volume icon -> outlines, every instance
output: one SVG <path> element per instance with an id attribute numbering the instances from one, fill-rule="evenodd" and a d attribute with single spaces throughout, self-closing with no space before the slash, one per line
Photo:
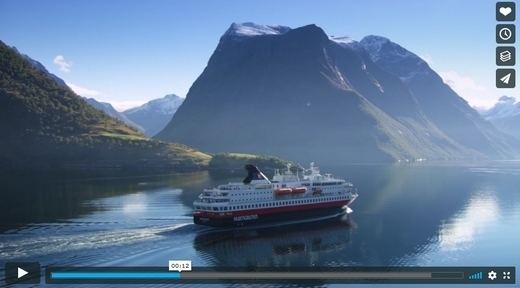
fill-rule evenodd
<path id="1" fill-rule="evenodd" d="M 483 279 L 483 272 L 480 272 L 473 274 L 468 277 L 468 278 L 472 280 L 476 280 Z"/>

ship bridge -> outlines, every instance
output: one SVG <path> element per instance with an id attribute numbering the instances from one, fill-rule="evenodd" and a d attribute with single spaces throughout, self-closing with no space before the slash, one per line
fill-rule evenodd
<path id="1" fill-rule="evenodd" d="M 282 172 L 284 173 L 280 173 L 279 169 L 275 169 L 275 173 L 273 177 L 273 183 L 280 183 L 295 182 L 299 182 L 300 180 L 298 176 L 299 175 L 294 175 L 290 170 L 291 164 L 288 163 L 286 167 L 288 168 Z"/>

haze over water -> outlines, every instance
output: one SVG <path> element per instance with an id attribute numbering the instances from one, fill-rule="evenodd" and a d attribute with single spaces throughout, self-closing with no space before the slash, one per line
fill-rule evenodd
<path id="1" fill-rule="evenodd" d="M 348 217 L 317 222 L 274 227 L 217 231 L 192 224 L 192 203 L 205 187 L 242 180 L 244 171 L 235 171 L 236 178 L 225 178 L 211 175 L 206 172 L 181 175 L 164 175 L 154 176 L 126 175 L 121 172 L 42 173 L 4 174 L 1 179 L 0 224 L 0 268 L 10 261 L 38 261 L 43 266 L 166 266 L 169 260 L 192 260 L 194 266 L 231 267 L 256 266 L 296 266 L 313 267 L 356 266 L 520 266 L 520 252 L 517 248 L 520 241 L 520 162 L 495 162 L 466 164 L 426 163 L 394 165 L 337 165 L 333 167 L 320 167 L 322 173 L 331 173 L 353 183 L 358 190 L 359 196 L 352 206 L 354 212 Z M 2 271 L 0 286 L 5 284 Z M 40 286 L 46 286 L 42 277 Z"/>

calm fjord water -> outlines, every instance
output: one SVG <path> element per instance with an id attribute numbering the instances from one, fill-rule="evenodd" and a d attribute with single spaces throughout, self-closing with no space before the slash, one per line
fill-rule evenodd
<path id="1" fill-rule="evenodd" d="M 426 163 L 398 165 L 347 165 L 321 168 L 322 172 L 330 172 L 352 182 L 358 190 L 359 196 L 352 206 L 354 212 L 347 218 L 277 227 L 217 231 L 192 224 L 192 203 L 204 187 L 242 180 L 243 171 L 236 171 L 237 178 L 222 178 L 203 172 L 181 175 L 130 176 L 104 172 L 94 175 L 84 172 L 80 175 L 48 172 L 3 174 L 0 185 L 0 270 L 7 261 L 39 261 L 44 266 L 166 266 L 170 259 L 191 259 L 194 266 L 336 266 L 340 265 L 363 266 L 520 266 L 520 162 L 501 162 L 453 165 Z M 4 284 L 2 270 L 0 286 Z"/>

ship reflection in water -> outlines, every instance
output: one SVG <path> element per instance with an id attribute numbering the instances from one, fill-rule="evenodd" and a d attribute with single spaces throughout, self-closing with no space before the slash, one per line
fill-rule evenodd
<path id="1" fill-rule="evenodd" d="M 194 247 L 201 257 L 209 260 L 211 266 L 218 267 L 293 267 L 328 266 L 329 260 L 337 259 L 339 253 L 343 253 L 351 242 L 351 234 L 356 225 L 347 213 L 336 217 L 318 221 L 279 226 L 235 230 L 215 231 L 198 235 L 194 238 Z M 342 255 L 342 259 L 348 259 L 348 255 Z"/>

